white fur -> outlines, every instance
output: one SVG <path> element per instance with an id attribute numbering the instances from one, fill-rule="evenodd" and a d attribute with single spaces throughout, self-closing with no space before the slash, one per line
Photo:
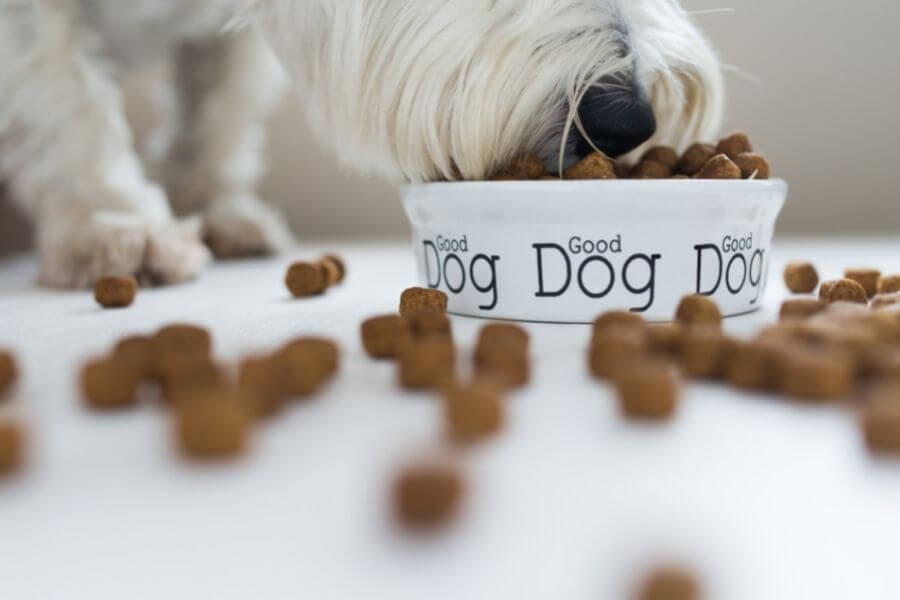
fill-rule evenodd
<path id="1" fill-rule="evenodd" d="M 724 106 L 721 73 L 713 51 L 675 0 L 207 0 L 200 2 L 157 0 L 0 0 L 0 175 L 10 179 L 12 192 L 36 223 L 43 281 L 57 285 L 84 285 L 105 272 L 146 273 L 163 283 L 194 276 L 207 260 L 201 232 L 220 255 L 239 255 L 275 250 L 289 243 L 290 235 L 275 214 L 258 201 L 253 190 L 261 170 L 262 121 L 281 90 L 281 77 L 262 39 L 269 41 L 305 100 L 310 121 L 319 139 L 349 167 L 400 181 L 481 178 L 522 152 L 536 152 L 553 168 L 572 163 L 577 102 L 601 78 L 631 69 L 650 93 L 660 125 L 652 142 L 682 146 L 689 140 L 714 136 Z M 174 54 L 181 109 L 159 183 L 152 181 L 137 155 L 120 101 L 120 76 L 139 61 L 165 52 Z M 205 215 L 203 228 L 175 216 L 197 212 Z"/>

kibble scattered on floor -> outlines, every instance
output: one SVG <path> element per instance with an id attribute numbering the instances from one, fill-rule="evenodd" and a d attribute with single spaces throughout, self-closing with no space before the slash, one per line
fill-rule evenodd
<path id="1" fill-rule="evenodd" d="M 315 261 L 297 261 L 290 265 L 285 276 L 285 285 L 294 298 L 307 298 L 321 295 L 329 288 L 342 283 L 346 275 L 346 266 L 341 258 L 333 254 L 328 254 Z"/>
<path id="2" fill-rule="evenodd" d="M 94 296 L 97 303 L 106 308 L 121 308 L 129 306 L 133 303 L 138 291 L 138 282 L 134 277 L 128 276 L 107 276 L 98 279 L 95 283 L 94 290 Z"/>
<path id="3" fill-rule="evenodd" d="M 393 485 L 393 499 L 395 516 L 401 524 L 411 529 L 421 531 L 434 530 L 446 525 L 455 517 L 463 500 L 465 489 L 465 483 L 461 470 L 450 464 L 424 463 L 407 467 L 397 475 Z"/>
<path id="4" fill-rule="evenodd" d="M 15 383 L 18 377 L 18 368 L 16 360 L 12 353 L 8 351 L 0 350 L 0 401 L 9 394 Z"/>
<path id="5" fill-rule="evenodd" d="M 410 314 L 423 311 L 434 311 L 442 313 L 447 312 L 448 298 L 446 294 L 440 290 L 417 287 L 412 287 L 403 291 L 400 298 L 399 313 L 404 316 L 412 315 Z"/>
<path id="6" fill-rule="evenodd" d="M 702 592 L 699 583 L 694 575 L 689 571 L 680 567 L 665 566 L 659 568 L 648 574 L 640 586 L 637 595 L 637 600 L 699 600 Z"/>
<path id="7" fill-rule="evenodd" d="M 23 466 L 26 446 L 26 435 L 24 430 L 18 423 L 11 420 L 2 419 L 0 422 L 0 478 L 6 477 L 16 472 Z"/>
<path id="8" fill-rule="evenodd" d="M 796 294 L 806 294 L 811 293 L 815 290 L 819 283 L 819 276 L 815 267 L 812 263 L 805 261 L 795 261 L 790 263 L 785 267 L 783 277 L 787 288 L 792 292 Z"/>

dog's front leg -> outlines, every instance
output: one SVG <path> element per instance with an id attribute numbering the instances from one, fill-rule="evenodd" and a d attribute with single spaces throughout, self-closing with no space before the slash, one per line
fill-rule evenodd
<path id="1" fill-rule="evenodd" d="M 276 61 L 255 31 L 248 28 L 207 39 L 185 42 L 178 50 L 176 60 L 176 84 L 180 98 L 178 134 L 167 158 L 164 172 L 167 188 L 175 210 L 180 213 L 200 212 L 204 214 L 204 234 L 207 242 L 217 256 L 229 257 L 265 254 L 283 249 L 292 243 L 292 236 L 277 212 L 259 200 L 255 190 L 263 165 L 263 146 L 265 138 L 265 120 L 284 88 L 284 77 Z"/>
<path id="2" fill-rule="evenodd" d="M 131 133 L 123 115 L 119 87 L 107 68 L 89 49 L 89 32 L 82 30 L 76 9 L 71 4 L 47 0 L 8 0 L 0 5 L 0 173 L 8 179 L 13 195 L 35 222 L 40 262 L 40 282 L 56 286 L 85 286 L 104 274 L 140 274 L 161 282 L 177 282 L 193 276 L 210 258 L 200 240 L 196 224 L 174 222 L 163 190 L 148 180 L 132 147 Z"/>

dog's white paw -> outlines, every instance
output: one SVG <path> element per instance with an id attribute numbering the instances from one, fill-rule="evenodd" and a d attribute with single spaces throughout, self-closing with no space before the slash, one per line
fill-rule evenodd
<path id="1" fill-rule="evenodd" d="M 205 214 L 204 240 L 218 258 L 231 258 L 266 255 L 280 252 L 289 248 L 294 242 L 293 236 L 278 212 L 254 197 L 248 196 L 215 202 Z"/>
<path id="2" fill-rule="evenodd" d="M 39 283 L 50 286 L 82 288 L 90 286 L 100 277 L 110 275 L 133 275 L 144 281 L 168 284 L 177 283 L 193 278 L 209 261 L 211 255 L 200 239 L 199 220 L 169 221 L 159 224 L 149 223 L 143 215 L 110 211 L 98 211 L 83 219 L 69 220 L 62 216 L 42 223 L 39 233 L 40 264 Z"/>

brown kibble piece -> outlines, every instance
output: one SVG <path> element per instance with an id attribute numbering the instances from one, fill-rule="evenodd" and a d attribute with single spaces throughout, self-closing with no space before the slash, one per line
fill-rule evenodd
<path id="1" fill-rule="evenodd" d="M 341 274 L 338 266 L 334 261 L 326 258 L 322 258 L 316 263 L 322 272 L 322 275 L 325 281 L 326 287 L 330 287 L 336 285 L 340 282 Z"/>
<path id="2" fill-rule="evenodd" d="M 122 339 L 117 342 L 112 353 L 119 364 L 133 372 L 138 380 L 150 379 L 155 373 L 155 362 L 153 344 L 150 338 L 145 336 L 131 336 Z"/>
<path id="3" fill-rule="evenodd" d="M 24 462 L 26 439 L 25 433 L 21 427 L 16 423 L 11 421 L 0 421 L 0 477 L 8 476 L 14 473 L 20 469 Z"/>
<path id="4" fill-rule="evenodd" d="M 896 380 L 877 387 L 868 400 L 862 419 L 862 425 L 865 438 L 869 448 L 874 452 L 895 454 L 900 453 L 900 383 Z"/>
<path id="5" fill-rule="evenodd" d="M 892 275 L 888 276 L 881 277 L 877 290 L 878 294 L 888 294 L 900 292 L 900 275 Z"/>
<path id="6" fill-rule="evenodd" d="M 676 311 L 675 320 L 685 326 L 704 325 L 721 327 L 722 320 L 722 316 L 719 308 L 715 301 L 706 296 L 696 294 L 683 297 L 679 304 Z"/>
<path id="7" fill-rule="evenodd" d="M 156 358 L 154 363 L 156 376 L 162 388 L 163 399 L 174 405 L 182 398 L 185 391 L 191 391 L 197 388 L 213 387 L 218 388 L 229 386 L 229 380 L 223 369 L 208 356 L 196 354 L 168 354 Z"/>
<path id="8" fill-rule="evenodd" d="M 720 140 L 716 148 L 716 153 L 725 155 L 730 159 L 734 160 L 743 153 L 753 153 L 752 143 L 746 133 L 740 132 L 736 132 Z"/>
<path id="9" fill-rule="evenodd" d="M 852 389 L 855 382 L 855 370 L 853 362 L 849 355 L 839 352 L 821 351 L 810 349 L 800 349 L 787 353 L 783 353 L 778 368 L 781 391 L 786 395 L 801 399 L 818 400 L 836 399 L 847 396 Z"/>
<path id="10" fill-rule="evenodd" d="M 318 295 L 324 292 L 327 286 L 327 282 L 323 271 L 319 264 L 308 262 L 295 262 L 288 269 L 285 279 L 285 284 L 292 295 L 296 298 L 308 297 Z"/>
<path id="11" fill-rule="evenodd" d="M 584 157 L 579 163 L 565 171 L 563 179 L 615 179 L 616 177 L 614 164 L 612 160 L 604 154 L 600 152 L 594 152 Z"/>
<path id="12" fill-rule="evenodd" d="M 783 302 L 780 311 L 780 320 L 797 319 L 806 319 L 822 311 L 829 305 L 821 300 L 813 298 L 791 298 Z"/>
<path id="13" fill-rule="evenodd" d="M 113 357 L 92 361 L 86 364 L 82 371 L 81 381 L 84 400 L 92 408 L 104 410 L 125 408 L 135 405 L 138 380 L 132 371 Z"/>
<path id="14" fill-rule="evenodd" d="M 401 343 L 410 335 L 408 321 L 399 315 L 385 315 L 371 318 L 363 322 L 361 326 L 361 336 L 364 349 L 372 358 L 397 358 Z"/>
<path id="15" fill-rule="evenodd" d="M 464 493 L 464 481 L 461 473 L 452 465 L 422 464 L 406 468 L 395 479 L 392 490 L 395 516 L 402 525 L 417 530 L 433 530 L 445 525 L 454 517 L 459 509 Z"/>
<path id="16" fill-rule="evenodd" d="M 527 350 L 529 343 L 529 335 L 527 331 L 520 326 L 509 323 L 490 323 L 483 326 L 479 332 L 478 342 L 478 346 L 489 344 L 494 344 L 513 345 L 523 347 Z"/>
<path id="17" fill-rule="evenodd" d="M 406 319 L 410 333 L 416 337 L 424 337 L 430 335 L 439 335 L 452 337 L 452 330 L 450 321 L 445 313 L 428 310 L 421 310 L 408 313 L 404 318 Z"/>
<path id="18" fill-rule="evenodd" d="M 340 359 L 340 348 L 334 341 L 323 337 L 305 336 L 293 340 L 287 343 L 279 353 L 283 354 L 297 352 L 303 355 L 312 357 L 321 373 L 328 377 L 335 375 L 339 369 Z"/>
<path id="19" fill-rule="evenodd" d="M 669 167 L 661 163 L 649 160 L 643 160 L 630 171 L 630 178 L 635 179 L 666 179 L 670 177 L 672 173 Z"/>
<path id="20" fill-rule="evenodd" d="M 679 156 L 677 152 L 674 148 L 666 146 L 656 146 L 646 151 L 640 161 L 652 161 L 666 166 L 670 172 L 674 170 L 679 161 Z"/>
<path id="21" fill-rule="evenodd" d="M 770 166 L 767 160 L 760 154 L 750 152 L 746 152 L 737 156 L 734 161 L 740 170 L 744 179 L 768 180 L 770 176 Z"/>
<path id="22" fill-rule="evenodd" d="M 346 266 L 344 260 L 337 255 L 332 253 L 333 254 L 324 254 L 320 261 L 332 263 L 336 269 L 338 275 L 336 283 L 342 283 L 346 276 Z"/>
<path id="23" fill-rule="evenodd" d="M 700 596 L 700 587 L 693 575 L 689 572 L 683 569 L 675 567 L 664 567 L 656 570 L 648 576 L 641 586 L 637 600 L 698 600 Z"/>
<path id="24" fill-rule="evenodd" d="M 137 293 L 138 288 L 138 284 L 135 278 L 130 276 L 121 277 L 113 276 L 107 276 L 97 280 L 94 287 L 94 292 L 95 300 L 102 306 L 106 308 L 117 308 L 126 307 L 132 304 Z"/>
<path id="25" fill-rule="evenodd" d="M 208 331 L 198 326 L 183 324 L 173 324 L 164 327 L 157 331 L 151 339 L 154 355 L 157 357 L 169 354 L 189 355 L 210 356 L 213 341 Z"/>
<path id="26" fill-rule="evenodd" d="M 448 338 L 437 336 L 432 336 L 425 338 L 407 341 L 402 344 L 399 354 L 398 369 L 398 379 L 401 386 L 414 389 L 440 387 L 449 383 L 453 379 L 455 367 L 455 349 L 452 343 Z"/>
<path id="27" fill-rule="evenodd" d="M 614 173 L 617 179 L 629 179 L 632 166 L 623 160 L 614 160 L 613 163 Z"/>
<path id="28" fill-rule="evenodd" d="M 848 279 L 840 279 L 823 282 L 819 291 L 819 298 L 826 302 L 851 302 L 863 304 L 868 304 L 868 297 L 864 288 L 858 282 Z"/>
<path id="29" fill-rule="evenodd" d="M 448 298 L 446 294 L 440 290 L 417 287 L 413 287 L 407 289 L 402 292 L 400 300 L 399 311 L 401 315 L 405 316 L 421 310 L 429 310 L 444 313 L 447 309 Z"/>
<path id="30" fill-rule="evenodd" d="M 478 376 L 496 381 L 504 385 L 513 386 L 519 386 L 527 384 L 530 378 L 530 362 L 526 346 L 512 343 L 484 343 L 477 346 L 475 353 L 475 370 Z"/>
<path id="31" fill-rule="evenodd" d="M 254 417 L 266 417 L 276 414 L 283 406 L 287 384 L 280 379 L 284 376 L 272 356 L 258 356 L 245 358 L 240 364 L 238 373 L 237 396 L 243 402 L 249 414 Z"/>
<path id="32" fill-rule="evenodd" d="M 627 328 L 643 331 L 646 327 L 646 322 L 640 314 L 628 311 L 608 311 L 599 315 L 593 322 L 593 331 L 595 335 L 612 328 Z"/>
<path id="33" fill-rule="evenodd" d="M 677 404 L 679 383 L 677 376 L 669 364 L 661 361 L 650 360 L 635 362 L 620 370 L 615 377 L 618 390 L 621 410 L 628 417 L 644 419 L 668 419 L 673 415 Z"/>
<path id="34" fill-rule="evenodd" d="M 786 265 L 783 276 L 786 286 L 791 292 L 801 294 L 812 293 L 815 289 L 819 282 L 819 276 L 813 264 L 803 261 L 793 261 Z"/>
<path id="35" fill-rule="evenodd" d="M 697 174 L 712 157 L 716 155 L 716 151 L 715 147 L 709 144 L 699 143 L 695 143 L 687 149 L 677 164 L 676 171 L 680 174 L 691 176 Z"/>
<path id="36" fill-rule="evenodd" d="M 246 407 L 229 396 L 210 395 L 206 392 L 199 392 L 201 396 L 192 401 L 183 403 L 176 414 L 176 434 L 180 449 L 188 457 L 198 459 L 217 459 L 235 457 L 245 450 L 250 431 L 251 423 Z"/>
<path id="37" fill-rule="evenodd" d="M 681 338 L 679 352 L 679 363 L 685 375 L 697 378 L 715 378 L 723 376 L 731 348 L 734 343 L 730 338 L 724 335 L 718 327 L 712 326 L 694 326 L 685 329 Z"/>
<path id="38" fill-rule="evenodd" d="M 844 277 L 857 282 L 864 288 L 868 298 L 874 297 L 878 292 L 878 285 L 881 278 L 881 273 L 878 269 L 864 268 L 855 268 L 845 270 Z"/>
<path id="39" fill-rule="evenodd" d="M 545 166 L 543 161 L 539 158 L 533 155 L 525 155 L 515 160 L 500 172 L 490 178 L 493 180 L 534 180 L 541 179 L 545 173 Z"/>
<path id="40" fill-rule="evenodd" d="M 647 351 L 645 332 L 627 328 L 610 328 L 600 332 L 596 333 L 592 339 L 588 357 L 590 370 L 593 375 L 600 378 L 613 377 L 631 362 L 645 355 Z"/>
<path id="41" fill-rule="evenodd" d="M 871 300 L 871 308 L 874 310 L 900 305 L 900 292 L 895 292 L 893 293 L 878 294 Z"/>
<path id="42" fill-rule="evenodd" d="M 504 420 L 504 409 L 501 391 L 493 382 L 475 381 L 468 384 L 452 386 L 446 391 L 444 401 L 445 415 L 450 436 L 453 440 L 461 442 L 471 442 L 480 440 L 495 434 L 502 428 Z"/>
<path id="43" fill-rule="evenodd" d="M 18 376 L 18 367 L 15 359 L 10 352 L 0 351 L 0 401 L 10 391 L 15 383 Z"/>
<path id="44" fill-rule="evenodd" d="M 646 330 L 647 344 L 652 352 L 668 355 L 673 355 L 677 353 L 679 347 L 683 329 L 681 325 L 672 321 L 671 323 L 665 323 L 649 325 Z"/>
<path id="45" fill-rule="evenodd" d="M 749 389 L 769 389 L 775 382 L 775 363 L 778 355 L 775 351 L 772 342 L 760 341 L 745 342 L 733 344 L 728 353 L 725 377 L 730 383 L 738 387 Z"/>
<path id="46" fill-rule="evenodd" d="M 699 179 L 741 179 L 741 170 L 729 157 L 723 154 L 717 154 L 706 163 L 696 176 Z"/>

